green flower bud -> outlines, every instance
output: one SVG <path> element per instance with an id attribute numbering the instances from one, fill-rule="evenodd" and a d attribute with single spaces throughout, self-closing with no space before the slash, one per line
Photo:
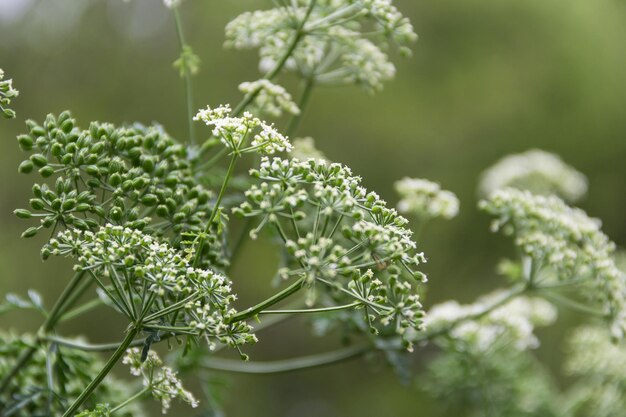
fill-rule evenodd
<path id="1" fill-rule="evenodd" d="M 14 214 L 19 218 L 24 219 L 28 219 L 32 217 L 32 213 L 28 210 L 24 209 L 16 209 L 15 211 L 14 209 Z"/>
<path id="2" fill-rule="evenodd" d="M 47 165 L 39 169 L 39 171 L 38 171 L 41 176 L 45 178 L 49 177 L 54 174 L 54 170 L 51 166 Z"/>
<path id="3" fill-rule="evenodd" d="M 148 194 L 144 196 L 143 196 L 141 200 L 142 204 L 146 205 L 147 206 L 153 206 L 157 204 L 158 200 L 157 196 L 153 194 Z"/>
<path id="4" fill-rule="evenodd" d="M 37 210 L 41 210 L 45 207 L 45 203 L 42 199 L 38 198 L 34 198 L 29 200 L 29 203 L 32 209 Z"/>
<path id="5" fill-rule="evenodd" d="M 32 171 L 34 168 L 34 164 L 29 160 L 24 160 L 18 167 L 18 172 L 25 174 L 32 172 Z"/>
<path id="6" fill-rule="evenodd" d="M 42 154 L 34 154 L 32 155 L 31 155 L 30 159 L 35 165 L 39 167 L 43 167 L 47 165 L 47 158 Z"/>
<path id="7" fill-rule="evenodd" d="M 38 227 L 31 227 L 27 229 L 22 233 L 21 237 L 26 238 L 30 238 L 36 235 L 39 229 Z"/>
<path id="8" fill-rule="evenodd" d="M 63 202 L 62 207 L 63 211 L 68 211 L 74 209 L 74 208 L 76 205 L 76 200 L 74 199 L 68 199 Z"/>
<path id="9" fill-rule="evenodd" d="M 22 134 L 17 137 L 18 143 L 19 145 L 22 150 L 27 151 L 31 150 L 33 146 L 33 139 L 28 135 L 26 135 Z"/>

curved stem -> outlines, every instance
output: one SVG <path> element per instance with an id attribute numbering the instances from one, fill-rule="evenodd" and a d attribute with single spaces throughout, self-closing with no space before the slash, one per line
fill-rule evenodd
<path id="1" fill-rule="evenodd" d="M 273 305 L 293 294 L 302 288 L 303 284 L 303 279 L 299 279 L 286 288 L 254 306 L 240 312 L 236 314 L 230 319 L 230 323 L 241 321 L 255 316 L 262 312 L 264 309 Z"/>
<path id="2" fill-rule="evenodd" d="M 136 325 L 130 329 L 122 342 L 115 351 L 95 378 L 88 385 L 74 402 L 66 411 L 63 415 L 63 417 L 73 417 L 80 407 L 99 385 L 124 354 L 126 350 L 131 344 L 133 340 L 140 330 L 140 326 Z"/>
<path id="3" fill-rule="evenodd" d="M 336 311 L 350 309 L 354 308 L 363 304 L 361 301 L 357 301 L 350 304 L 319 308 L 303 309 L 295 309 L 273 310 L 264 310 L 259 313 L 259 315 L 274 314 L 299 314 L 316 313 Z"/>
<path id="4" fill-rule="evenodd" d="M 219 370 L 223 371 L 256 374 L 270 374 L 297 371 L 336 363 L 360 356 L 371 350 L 371 346 L 353 346 L 324 353 L 283 360 L 262 362 L 244 362 L 236 360 L 217 358 L 209 358 L 204 361 L 201 366 L 213 370 Z"/>

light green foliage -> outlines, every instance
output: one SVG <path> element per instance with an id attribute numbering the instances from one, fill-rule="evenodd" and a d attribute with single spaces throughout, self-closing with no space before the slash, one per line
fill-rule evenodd
<path id="1" fill-rule="evenodd" d="M 14 88 L 12 84 L 12 79 L 4 79 L 4 72 L 0 67 L 0 110 L 5 118 L 12 119 L 10 118 L 15 118 L 16 114 L 14 110 L 13 110 L 8 107 L 11 103 L 11 100 L 19 95 L 19 91 Z"/>
<path id="2" fill-rule="evenodd" d="M 38 348 L 30 362 L 23 370 L 12 379 L 5 395 L 9 400 L 0 407 L 6 416 L 22 417 L 45 416 L 57 416 L 62 414 L 69 405 L 81 392 L 101 368 L 103 364 L 94 354 L 56 345 L 49 350 L 43 347 Z M 25 349 L 37 342 L 32 335 L 17 335 L 0 332 L 0 376 L 5 375 Z M 86 403 L 87 407 L 93 407 L 98 403 L 108 403 L 113 404 L 125 401 L 129 388 L 125 382 L 115 378 L 105 380 L 98 390 Z M 119 414 L 120 417 L 129 416 L 139 417 L 144 415 L 135 403 Z"/>

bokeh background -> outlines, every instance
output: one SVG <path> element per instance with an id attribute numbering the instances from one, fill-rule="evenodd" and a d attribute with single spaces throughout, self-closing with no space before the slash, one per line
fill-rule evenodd
<path id="1" fill-rule="evenodd" d="M 392 182 L 404 176 L 428 178 L 455 192 L 461 200 L 461 215 L 450 222 L 433 222 L 426 227 L 418 242 L 430 259 L 424 270 L 429 274 L 426 306 L 451 298 L 466 302 L 504 283 L 493 271 L 498 260 L 512 253 L 510 242 L 488 232 L 489 219 L 476 209 L 476 189 L 479 173 L 505 154 L 539 148 L 557 153 L 589 177 L 590 192 L 580 206 L 603 221 L 607 233 L 621 246 L 626 245 L 626 3 L 621 0 L 396 0 L 398 7 L 411 19 L 420 37 L 411 59 L 396 58 L 398 75 L 381 93 L 372 96 L 355 87 L 316 89 L 298 134 L 315 138 L 318 146 L 333 160 L 346 163 L 389 202 L 396 202 Z M 92 121 L 162 123 L 173 136 L 185 137 L 186 127 L 183 85 L 171 64 L 178 53 L 173 17 L 159 0 L 0 0 L 0 65 L 21 92 L 14 105 L 19 119 L 0 122 L 0 295 L 37 288 L 50 303 L 66 284 L 68 264 L 57 258 L 42 264 L 38 252 L 43 238 L 19 239 L 28 223 L 14 218 L 13 209 L 27 206 L 33 177 L 16 173 L 22 157 L 14 137 L 23 131 L 25 118 L 42 120 L 47 113 L 70 109 L 83 127 Z M 357 360 L 334 367 L 276 376 L 230 376 L 215 373 L 213 382 L 224 387 L 223 404 L 228 416 L 445 416 L 419 389 L 422 379 L 404 385 L 381 363 Z M 188 41 L 202 59 L 202 70 L 195 80 L 196 106 L 239 102 L 238 83 L 259 78 L 255 51 L 243 52 L 222 49 L 224 25 L 242 11 L 270 7 L 270 0 L 186 0 L 181 10 Z M 317 340 L 296 320 L 259 334 L 262 342 L 252 350 L 253 359 L 273 359 L 320 351 L 338 345 L 337 340 Z M 243 306 L 268 294 L 274 258 L 268 245 L 246 245 L 244 265 L 233 270 L 233 278 Z M 562 340 L 577 317 L 564 312 L 556 326 L 540 333 L 544 341 L 537 354 L 565 386 L 569 381 L 559 376 Z M 84 321 L 68 323 L 62 330 L 64 334 L 86 333 L 93 342 L 117 341 L 123 327 L 103 311 L 96 311 Z M 41 318 L 22 313 L 0 316 L 0 328 L 21 331 L 35 331 Z M 428 358 L 429 352 L 417 353 L 414 366 L 418 370 Z M 189 415 L 189 410 L 181 409 L 178 415 Z M 288 76 L 285 84 L 297 86 Z"/>

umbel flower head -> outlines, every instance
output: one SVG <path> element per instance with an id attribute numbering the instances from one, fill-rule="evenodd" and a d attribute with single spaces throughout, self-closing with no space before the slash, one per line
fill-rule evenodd
<path id="1" fill-rule="evenodd" d="M 580 378 L 569 391 L 565 403 L 578 411 L 575 415 L 586 415 L 617 416 L 621 415 L 626 407 L 626 377 L 623 370 L 626 366 L 626 346 L 624 341 L 615 342 L 604 328 L 592 325 L 586 325 L 576 329 L 569 339 L 567 349 L 568 355 L 565 364 L 565 372 L 571 376 Z"/>
<path id="2" fill-rule="evenodd" d="M 12 79 L 8 79 L 4 80 L 4 72 L 0 67 L 0 110 L 5 118 L 15 118 L 16 115 L 14 110 L 13 110 L 8 107 L 11 103 L 11 100 L 19 95 L 19 91 L 13 88 Z"/>
<path id="3" fill-rule="evenodd" d="M 214 108 L 208 107 L 198 112 L 194 119 L 203 121 L 206 125 L 212 127 L 212 133 L 215 137 L 219 138 L 222 143 L 233 152 L 239 154 L 250 152 L 257 152 L 263 155 L 269 155 L 279 152 L 288 152 L 293 148 L 287 138 L 278 132 L 274 127 L 255 117 L 251 113 L 246 112 L 240 117 L 235 117 L 231 115 L 231 110 L 230 106 L 226 105 Z"/>
<path id="4" fill-rule="evenodd" d="M 446 190 L 442 190 L 439 184 L 423 179 L 417 179 L 405 177 L 394 184 L 395 189 L 401 198 L 397 205 L 398 211 L 404 214 L 409 214 L 425 220 L 440 217 L 447 219 L 451 219 L 457 215 L 459 210 L 459 201 L 455 194 Z"/>
<path id="5" fill-rule="evenodd" d="M 394 77 L 395 68 L 383 51 L 389 42 L 399 45 L 404 53 L 408 53 L 407 44 L 415 40 L 416 36 L 410 23 L 389 0 L 298 0 L 274 9 L 243 13 L 226 26 L 226 46 L 240 49 L 259 48 L 261 70 L 271 72 L 289 54 L 285 68 L 297 72 L 303 77 L 320 84 L 358 84 L 371 91 L 382 88 L 382 82 Z"/>
<path id="6" fill-rule="evenodd" d="M 451 328 L 445 337 L 437 339 L 439 345 L 456 349 L 461 345 L 463 350 L 471 350 L 476 353 L 487 352 L 497 344 L 502 345 L 509 345 L 520 351 L 538 347 L 539 341 L 533 333 L 536 326 L 545 326 L 553 323 L 556 318 L 556 309 L 548 302 L 540 298 L 517 297 L 494 309 L 490 307 L 498 303 L 507 295 L 502 290 L 480 298 L 475 304 L 461 305 L 454 301 L 449 301 L 433 306 L 428 312 L 425 319 L 425 325 L 431 330 L 435 332 L 439 329 Z"/>
<path id="7" fill-rule="evenodd" d="M 599 303 L 602 312 L 611 322 L 612 334 L 618 338 L 622 338 L 626 329 L 626 276 L 616 266 L 613 256 L 615 244 L 600 230 L 600 221 L 588 217 L 584 211 L 570 207 L 557 197 L 534 195 L 529 192 L 508 188 L 495 191 L 488 199 L 480 202 L 480 208 L 496 217 L 492 224 L 492 229 L 514 237 L 515 244 L 532 265 L 528 269 L 535 272 L 526 278 L 533 281 L 535 285 L 558 282 L 576 284 L 576 288 L 581 288 L 590 301 Z"/>
<path id="8" fill-rule="evenodd" d="M 43 249 L 48 254 L 73 256 L 79 260 L 74 269 L 87 271 L 98 284 L 111 305 L 134 322 L 141 322 L 144 331 L 158 334 L 179 334 L 206 340 L 210 347 L 214 348 L 217 341 L 238 349 L 242 344 L 256 342 L 256 337 L 250 333 L 250 327 L 244 322 L 231 323 L 230 319 L 237 312 L 229 306 L 236 298 L 226 277 L 210 270 L 191 268 L 188 259 L 159 239 L 136 230 L 107 224 L 94 233 L 89 231 L 69 230 L 62 232 Z"/>
<path id="9" fill-rule="evenodd" d="M 273 83 L 266 79 L 261 79 L 251 82 L 244 82 L 239 85 L 239 90 L 245 94 L 256 94 L 253 107 L 253 113 L 265 113 L 273 117 L 280 117 L 285 112 L 295 115 L 300 114 L 300 110 L 293 100 L 290 94 L 281 86 Z"/>
<path id="10" fill-rule="evenodd" d="M 154 398 L 161 402 L 162 412 L 164 415 L 169 410 L 172 400 L 178 399 L 187 403 L 195 409 L 199 404 L 193 394 L 185 389 L 177 375 L 170 367 L 165 366 L 155 351 L 150 350 L 144 360 L 140 349 L 136 348 L 132 348 L 127 350 L 126 354 L 123 359 L 123 363 L 129 365 L 131 374 L 137 376 L 141 376 L 144 388 L 147 388 Z"/>
<path id="11" fill-rule="evenodd" d="M 276 232 L 284 244 L 288 257 L 287 265 L 279 273 L 284 279 L 299 278 L 308 290 L 307 300 L 310 305 L 317 304 L 329 306 L 354 302 L 363 311 L 349 317 L 366 331 L 394 333 L 403 336 L 408 328 L 420 330 L 423 312 L 415 287 L 416 282 L 425 280 L 425 276 L 416 269 L 426 258 L 418 251 L 409 231 L 405 226 L 407 222 L 374 193 L 368 191 L 360 185 L 360 178 L 353 175 L 350 169 L 340 164 L 311 159 L 303 162 L 297 159 L 263 158 L 259 170 L 251 170 L 251 175 L 259 179 L 259 184 L 252 186 L 246 193 L 247 200 L 235 212 L 244 216 L 259 218 L 257 225 L 250 234 L 255 238 L 262 228 L 268 228 Z"/>
<path id="12" fill-rule="evenodd" d="M 584 175 L 562 161 L 557 155 L 540 150 L 533 149 L 523 153 L 510 155 L 503 158 L 483 173 L 480 181 L 479 190 L 482 195 L 487 196 L 492 192 L 498 189 L 509 187 L 530 191 L 536 194 L 542 194 L 546 195 L 555 194 L 570 202 L 574 202 L 580 199 L 587 193 L 587 180 Z"/>
<path id="13" fill-rule="evenodd" d="M 79 128 L 69 112 L 63 112 L 57 117 L 49 114 L 41 125 L 33 121 L 27 121 L 29 132 L 17 137 L 21 149 L 32 154 L 18 166 L 20 172 L 29 173 L 35 169 L 48 183 L 35 184 L 32 189 L 34 196 L 29 202 L 31 210 L 22 209 L 16 210 L 17 216 L 24 219 L 39 218 L 39 225 L 26 230 L 22 236 L 31 237 L 43 229 L 57 230 L 67 228 L 95 231 L 104 223 L 117 224 L 158 236 L 168 236 L 170 244 L 179 249 L 184 235 L 207 231 L 207 218 L 213 207 L 212 192 L 205 187 L 194 173 L 192 160 L 188 159 L 186 148 L 171 137 L 158 125 L 148 127 L 138 124 L 121 128 L 107 123 L 92 122 L 88 130 Z M 227 259 L 224 255 L 218 223 L 208 228 L 207 241 L 202 255 L 203 265 L 224 266 Z"/>

